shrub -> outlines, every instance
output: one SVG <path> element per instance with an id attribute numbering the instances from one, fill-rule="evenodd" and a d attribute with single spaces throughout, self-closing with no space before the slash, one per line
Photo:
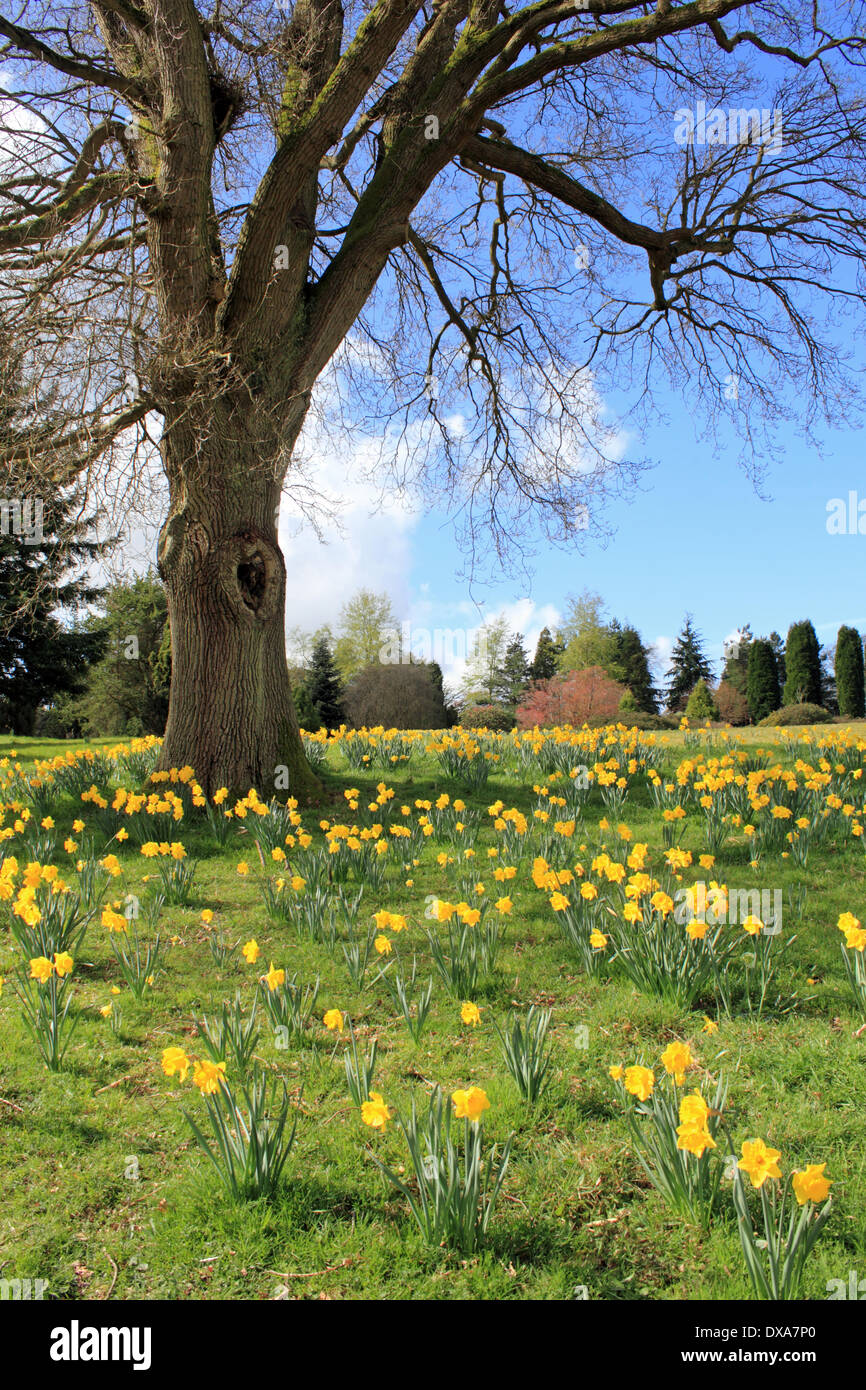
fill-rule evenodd
<path id="1" fill-rule="evenodd" d="M 469 729 L 485 728 L 496 731 L 509 731 L 515 726 L 515 716 L 512 710 L 505 707 L 486 704 L 470 704 L 463 707 L 460 718 L 460 726 Z"/>
<path id="2" fill-rule="evenodd" d="M 770 727 L 779 727 L 799 725 L 808 725 L 827 722 L 831 720 L 831 714 L 821 706 L 804 702 L 796 704 L 784 706 L 759 721 L 761 726 Z"/>
<path id="3" fill-rule="evenodd" d="M 431 664 L 417 662 L 402 664 L 376 664 L 368 666 L 353 676 L 346 688 L 343 699 L 347 715 L 355 728 L 382 726 L 387 728 L 410 729 L 439 729 L 448 722 L 441 686 L 434 681 Z"/>
<path id="4" fill-rule="evenodd" d="M 732 684 L 728 681 L 722 680 L 715 694 L 715 699 L 718 709 L 720 718 L 725 722 L 735 726 L 746 725 L 749 721 L 749 707 L 745 696 Z"/>
<path id="5" fill-rule="evenodd" d="M 516 711 L 517 725 L 522 728 L 568 724 L 577 727 L 588 721 L 605 723 L 617 721 L 625 687 L 610 678 L 600 666 L 594 666 L 536 683 L 519 704 Z"/>
<path id="6" fill-rule="evenodd" d="M 636 711 L 632 713 L 624 713 L 617 716 L 616 723 L 621 724 L 628 728 L 635 728 L 643 730 L 677 729 L 680 720 L 675 716 L 653 714 L 641 711 Z"/>

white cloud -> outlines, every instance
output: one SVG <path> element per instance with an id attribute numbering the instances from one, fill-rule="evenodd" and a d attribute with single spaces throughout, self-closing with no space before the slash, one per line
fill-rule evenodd
<path id="1" fill-rule="evenodd" d="M 465 600 L 442 605 L 427 597 L 429 585 L 420 586 L 425 596 L 413 603 L 408 617 L 410 644 L 420 656 L 439 661 L 446 683 L 456 688 L 460 685 L 467 665 L 466 655 L 472 651 L 475 639 L 483 626 L 505 618 L 510 632 L 521 634 L 531 659 L 541 631 L 545 626 L 555 630 L 562 619 L 559 610 L 552 604 L 538 605 L 527 596 L 488 609 Z"/>
<path id="2" fill-rule="evenodd" d="M 651 664 L 656 681 L 665 675 L 670 667 L 672 651 L 675 639 L 669 636 L 662 635 L 652 639 L 653 655 Z"/>
<path id="3" fill-rule="evenodd" d="M 381 445 L 379 440 L 363 439 L 353 446 L 336 441 L 314 424 L 304 432 L 281 509 L 279 536 L 287 567 L 286 625 L 311 631 L 325 623 L 335 624 L 341 607 L 360 587 L 388 594 L 397 615 L 408 612 L 411 559 L 411 535 L 422 514 L 409 497 L 397 491 L 385 492 L 370 480 Z"/>

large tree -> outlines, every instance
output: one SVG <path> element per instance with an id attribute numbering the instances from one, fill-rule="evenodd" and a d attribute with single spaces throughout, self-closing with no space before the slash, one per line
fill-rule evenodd
<path id="1" fill-rule="evenodd" d="M 653 683 L 649 663 L 652 653 L 652 648 L 644 645 L 638 631 L 630 625 L 623 626 L 615 619 L 609 627 L 614 640 L 613 658 L 605 666 L 608 676 L 627 687 L 633 697 L 635 710 L 649 713 L 658 713 L 657 696 Z"/>
<path id="2" fill-rule="evenodd" d="M 747 681 L 747 699 L 751 718 L 756 723 L 781 706 L 781 688 L 776 653 L 771 639 L 760 638 L 752 640 L 749 645 L 749 651 Z"/>
<path id="3" fill-rule="evenodd" d="M 516 633 L 511 638 L 506 649 L 503 664 L 503 681 L 507 702 L 516 706 L 524 694 L 529 676 L 530 665 L 522 634 Z"/>
<path id="4" fill-rule="evenodd" d="M 507 703 L 510 697 L 509 687 L 504 668 L 509 639 L 509 626 L 506 617 L 488 618 L 473 634 L 459 691 L 465 703 Z"/>
<path id="5" fill-rule="evenodd" d="M 362 588 L 342 606 L 340 615 L 339 636 L 335 645 L 335 657 L 342 679 L 346 681 L 369 666 L 385 661 L 402 659 L 403 655 L 395 636 L 399 630 L 388 593 L 375 593 Z"/>
<path id="6" fill-rule="evenodd" d="M 724 642 L 724 664 L 721 681 L 727 683 L 745 697 L 747 689 L 750 645 L 753 640 L 750 625 L 746 624 Z"/>
<path id="7" fill-rule="evenodd" d="M 558 663 L 558 668 L 561 673 L 597 666 L 607 669 L 616 656 L 617 642 L 610 624 L 606 619 L 604 599 L 598 594 L 586 590 L 578 596 L 569 596 L 567 610 L 560 634 L 565 646 Z"/>
<path id="8" fill-rule="evenodd" d="M 162 734 L 167 716 L 170 681 L 170 638 L 165 591 L 153 573 L 116 582 L 107 588 L 101 602 L 104 612 L 89 619 L 85 625 L 87 630 L 102 638 L 104 654 L 88 673 L 86 693 L 74 705 L 74 713 L 84 720 L 90 735 L 124 734 L 131 735 Z"/>
<path id="9" fill-rule="evenodd" d="M 549 628 L 545 626 L 541 631 L 538 638 L 534 656 L 529 668 L 529 675 L 532 680 L 548 680 L 556 674 L 558 661 L 564 649 L 564 644 L 558 637 L 554 639 Z"/>
<path id="10" fill-rule="evenodd" d="M 839 713 L 845 717 L 863 718 L 866 713 L 866 695 L 864 691 L 864 660 L 863 641 L 858 629 L 845 625 L 839 628 L 835 653 L 835 674 Z"/>
<path id="11" fill-rule="evenodd" d="M 27 459 L 3 462 L 0 455 L 0 725 L 19 735 L 33 734 L 39 709 L 82 690 L 90 666 L 101 654 L 104 640 L 97 632 L 85 631 L 76 619 L 103 594 L 87 571 L 110 547 L 91 538 L 96 518 L 85 509 L 83 490 L 77 485 L 68 489 L 44 489 L 36 463 Z M 31 426 L 34 415 L 51 407 L 51 400 L 43 400 L 28 368 L 26 346 L 10 334 L 0 315 L 0 440 Z"/>
<path id="12" fill-rule="evenodd" d="M 664 694 L 667 710 L 679 711 L 686 703 L 689 696 L 700 681 L 709 684 L 712 674 L 710 664 L 704 653 L 702 636 L 694 627 L 690 615 L 686 615 L 683 627 L 672 648 L 670 667 Z"/>
<path id="13" fill-rule="evenodd" d="M 384 452 L 357 451 L 380 486 L 426 484 L 464 522 L 467 540 L 510 558 L 534 517 L 549 543 L 575 542 L 634 473 L 606 414 L 604 392 L 634 387 L 649 404 L 665 370 L 676 389 L 741 426 L 746 460 L 759 458 L 758 421 L 838 399 L 853 389 L 832 336 L 835 300 L 860 313 L 866 256 L 862 4 L 764 0 L 539 0 L 510 10 L 499 0 L 212 0 L 10 0 L 0 21 L 0 55 L 10 94 L 0 104 L 0 279 L 4 307 L 62 397 L 24 436 L 3 438 L 7 457 L 38 457 L 47 488 L 61 484 L 70 441 L 125 485 L 138 459 L 157 444 L 169 494 L 157 556 L 170 607 L 173 683 L 161 766 L 191 762 L 204 786 L 273 786 L 275 767 L 288 763 L 296 792 L 312 786 L 290 694 L 284 642 L 285 568 L 276 533 L 283 486 L 304 496 L 298 442 L 312 404 L 366 406 Z M 764 132 L 757 108 L 780 109 Z"/>
<path id="14" fill-rule="evenodd" d="M 786 644 L 786 673 L 782 701 L 785 706 L 803 702 L 821 705 L 824 691 L 824 682 L 821 659 L 821 650 L 813 624 L 808 620 L 802 620 L 789 626 Z"/>

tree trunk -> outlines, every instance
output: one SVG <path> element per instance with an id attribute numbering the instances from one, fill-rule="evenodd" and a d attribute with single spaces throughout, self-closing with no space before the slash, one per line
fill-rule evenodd
<path id="1" fill-rule="evenodd" d="M 190 765 L 207 795 L 225 785 L 234 797 L 254 787 L 262 794 L 309 800 L 322 788 L 306 761 L 290 687 L 285 650 L 285 563 L 276 538 L 280 483 L 250 443 L 251 430 L 223 429 L 217 408 L 207 431 L 190 432 L 188 421 L 163 434 L 163 458 L 170 485 L 170 512 L 159 539 L 159 572 L 166 586 L 171 629 L 172 673 L 169 711 L 159 769 Z"/>

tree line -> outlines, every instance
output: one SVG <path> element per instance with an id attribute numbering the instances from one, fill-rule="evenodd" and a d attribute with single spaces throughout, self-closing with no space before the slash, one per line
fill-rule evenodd
<path id="1" fill-rule="evenodd" d="M 309 731 L 338 725 L 437 728 L 457 724 L 498 728 L 617 719 L 649 724 L 675 716 L 721 720 L 735 725 L 768 720 L 810 722 L 833 716 L 864 718 L 864 642 L 856 627 L 841 626 L 833 649 L 823 648 L 809 619 L 792 623 L 784 640 L 777 631 L 757 638 L 745 623 L 727 644 L 720 678 L 716 681 L 701 634 L 688 614 L 673 647 L 664 682 L 656 684 L 657 655 L 633 624 L 607 615 L 602 597 L 589 591 L 569 599 L 559 628 L 543 627 L 530 654 L 523 633 L 512 631 L 506 617 L 492 617 L 472 633 L 461 677 L 453 688 L 446 685 L 441 664 L 394 648 L 399 627 L 388 595 L 361 589 L 344 603 L 335 622 L 310 632 L 295 627 L 287 636 L 287 662 L 299 725 Z M 81 498 L 72 490 L 56 497 L 45 514 L 40 542 L 24 546 L 14 534 L 0 536 L 0 729 L 17 735 L 72 736 L 162 734 L 167 717 L 171 674 L 171 644 L 166 593 L 155 572 L 97 587 L 86 575 L 115 542 L 89 540 L 97 518 L 84 514 Z"/>

